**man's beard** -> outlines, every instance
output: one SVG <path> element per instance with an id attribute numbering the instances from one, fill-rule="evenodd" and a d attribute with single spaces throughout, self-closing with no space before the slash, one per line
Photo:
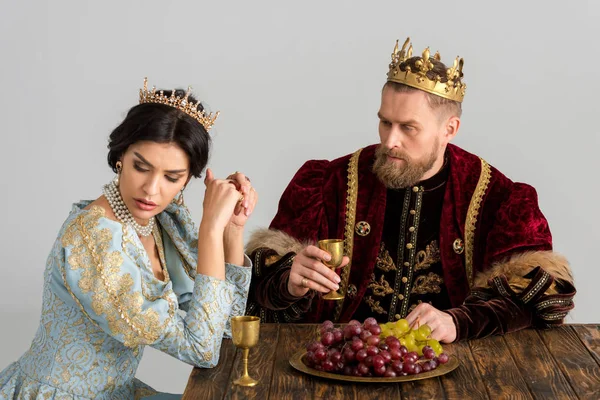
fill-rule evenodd
<path id="1" fill-rule="evenodd" d="M 386 149 L 383 145 L 379 145 L 376 150 L 373 171 L 379 179 L 387 188 L 394 189 L 402 189 L 414 185 L 420 181 L 425 174 L 432 169 L 437 159 L 437 150 L 439 146 L 439 139 L 436 139 L 431 152 L 422 160 L 417 161 L 413 160 L 402 151 Z M 406 166 L 402 167 L 395 166 L 393 161 L 388 160 L 388 155 L 404 160 Z"/>

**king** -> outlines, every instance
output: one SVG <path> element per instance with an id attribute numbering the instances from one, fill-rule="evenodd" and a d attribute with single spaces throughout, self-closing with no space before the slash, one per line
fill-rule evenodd
<path id="1" fill-rule="evenodd" d="M 445 342 L 511 332 L 528 327 L 544 328 L 559 325 L 572 308 L 575 289 L 569 263 L 553 251 L 549 224 L 539 208 L 535 189 L 527 184 L 514 182 L 484 160 L 450 143 L 458 133 L 466 87 L 463 81 L 463 59 L 457 57 L 449 68 L 437 52 L 433 57 L 426 48 L 420 56 L 413 56 L 413 48 L 408 38 L 400 50 L 397 42 L 392 54 L 378 114 L 380 142 L 332 161 L 310 160 L 299 169 L 281 197 L 277 213 L 268 229 L 256 231 L 246 249 L 255 264 L 246 312 L 269 322 L 321 322 L 328 319 L 338 322 L 374 317 L 381 323 L 406 318 L 411 325 L 417 320 L 430 326 L 433 338 Z M 315 246 L 316 241 L 328 238 L 343 238 L 346 259 L 336 272 L 323 265 L 330 255 Z M 334 290 L 344 294 L 343 300 L 324 300 L 320 294 Z"/>

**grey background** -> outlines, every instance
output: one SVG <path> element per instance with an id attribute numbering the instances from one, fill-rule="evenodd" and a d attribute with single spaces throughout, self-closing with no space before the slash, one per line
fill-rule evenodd
<path id="1" fill-rule="evenodd" d="M 335 158 L 378 140 L 376 114 L 394 40 L 411 36 L 417 53 L 427 46 L 440 51 L 444 62 L 459 55 L 465 58 L 465 81 L 468 85 L 462 125 L 455 143 L 481 156 L 513 179 L 535 185 L 554 236 L 556 250 L 566 255 L 572 263 L 578 290 L 575 309 L 567 322 L 600 322 L 600 315 L 593 295 L 600 277 L 597 266 L 598 226 L 598 123 L 598 49 L 600 3 L 593 1 L 550 2 L 546 1 L 455 2 L 347 1 L 264 2 L 66 1 L 0 1 L 0 110 L 2 191 L 0 207 L 4 211 L 0 240 L 2 289 L 0 293 L 0 370 L 27 350 L 38 323 L 45 258 L 73 201 L 96 198 L 112 175 L 105 161 L 107 136 L 137 99 L 144 75 L 149 77 L 151 85 L 168 88 L 192 85 L 196 94 L 222 113 L 215 128 L 211 166 L 221 178 L 236 170 L 247 172 L 260 194 L 260 203 L 249 224 L 249 229 L 267 225 L 276 211 L 278 199 L 289 180 L 304 161 L 311 158 Z M 137 376 L 159 389 L 182 393 L 191 367 L 148 348 Z M 203 183 L 196 180 L 185 194 L 195 219 L 201 218 Z"/>

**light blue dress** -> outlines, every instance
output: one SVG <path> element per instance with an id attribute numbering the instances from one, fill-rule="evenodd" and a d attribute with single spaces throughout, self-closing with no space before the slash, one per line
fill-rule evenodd
<path id="1" fill-rule="evenodd" d="M 135 399 L 156 395 L 156 391 L 134 377 L 145 346 L 149 345 L 191 365 L 207 368 L 217 365 L 223 336 L 230 336 L 229 317 L 244 314 L 251 275 L 250 260 L 246 258 L 245 266 L 225 265 L 225 281 L 196 273 L 198 233 L 187 209 L 172 203 L 157 218 L 160 228 L 155 235 L 160 257 L 166 267 L 164 282 L 155 278 L 147 253 L 133 229 L 105 217 L 104 210 L 97 206 L 83 210 L 91 202 L 85 201 L 75 205 L 60 231 L 46 264 L 43 292 L 43 305 L 39 327 L 30 348 L 23 356 L 0 373 L 0 399 Z M 178 308 L 186 311 L 185 318 L 178 313 Z"/>

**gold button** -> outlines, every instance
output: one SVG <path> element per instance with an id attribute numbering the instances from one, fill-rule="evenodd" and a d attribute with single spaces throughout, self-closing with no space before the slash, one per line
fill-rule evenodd
<path id="1" fill-rule="evenodd" d="M 419 187 L 416 186 L 412 189 L 414 193 L 415 191 L 415 193 L 419 191 Z"/>
<path id="2" fill-rule="evenodd" d="M 410 210 L 410 214 L 413 215 L 417 214 L 416 213 L 416 211 L 414 210 Z"/>
<path id="3" fill-rule="evenodd" d="M 407 277 L 403 277 L 402 280 L 403 283 L 407 283 L 408 280 Z"/>
<path id="4" fill-rule="evenodd" d="M 398 294 L 398 298 L 399 300 L 403 300 L 404 298 L 405 297 L 401 294 Z"/>
<path id="5" fill-rule="evenodd" d="M 404 262 L 404 266 L 407 267 L 411 266 L 410 265 L 410 263 L 408 262 Z"/>
<path id="6" fill-rule="evenodd" d="M 395 317 L 396 320 L 402 319 L 401 318 L 400 314 L 396 314 Z"/>
<path id="7" fill-rule="evenodd" d="M 413 247 L 414 246 L 410 243 L 409 242 L 406 246 L 407 249 L 412 249 Z"/>
<path id="8" fill-rule="evenodd" d="M 415 227 L 410 227 L 409 229 L 409 233 L 410 231 L 411 233 L 415 231 Z"/>

